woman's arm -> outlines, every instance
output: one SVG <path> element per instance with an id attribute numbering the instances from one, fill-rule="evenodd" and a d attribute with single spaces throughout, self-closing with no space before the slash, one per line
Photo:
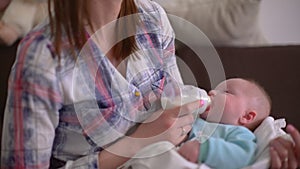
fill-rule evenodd
<path id="1" fill-rule="evenodd" d="M 186 134 L 182 135 L 182 126 L 186 132 L 191 131 L 191 125 L 194 121 L 193 116 L 190 112 L 192 112 L 199 107 L 199 101 L 191 103 L 176 108 L 163 111 L 158 111 L 154 113 L 151 117 L 141 124 L 133 134 L 127 137 L 124 137 L 120 140 L 106 149 L 102 151 L 99 155 L 99 164 L 101 169 L 115 168 L 119 166 L 125 162 L 131 157 L 136 154 L 139 150 L 148 145 L 160 141 L 169 141 L 176 145 L 180 143 L 186 138 Z"/>

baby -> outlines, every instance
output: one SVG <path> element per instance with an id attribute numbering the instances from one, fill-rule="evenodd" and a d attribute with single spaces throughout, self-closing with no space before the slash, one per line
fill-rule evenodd
<path id="1" fill-rule="evenodd" d="M 189 141 L 185 142 L 179 149 L 178 151 L 183 157 L 192 162 L 204 163 L 211 168 L 224 168 L 228 169 L 235 168 L 241 168 L 249 165 L 252 163 L 256 148 L 256 138 L 252 131 L 254 131 L 266 117 L 270 115 L 271 103 L 270 98 L 263 88 L 255 82 L 249 80 L 237 78 L 233 78 L 220 83 L 215 89 L 209 92 L 212 102 L 211 104 L 203 114 L 195 122 L 189 136 Z"/>

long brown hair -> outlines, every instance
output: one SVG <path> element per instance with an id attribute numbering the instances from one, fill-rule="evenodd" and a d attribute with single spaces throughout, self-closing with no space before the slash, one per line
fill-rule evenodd
<path id="1" fill-rule="evenodd" d="M 59 57 L 62 50 L 63 41 L 62 36 L 64 31 L 67 36 L 72 53 L 75 52 L 75 49 L 81 49 L 89 37 L 86 36 L 85 25 L 87 20 L 89 26 L 92 27 L 90 19 L 90 14 L 87 9 L 87 5 L 86 0 L 48 0 L 48 9 L 51 28 L 52 36 L 54 36 L 54 47 Z M 135 51 L 136 47 L 136 42 L 134 36 L 131 36 L 119 42 L 112 48 L 112 52 L 117 59 L 121 59 L 125 58 Z M 133 0 L 123 0 L 118 18 L 132 14 L 139 12 Z M 121 26 L 126 26 L 125 24 Z"/>

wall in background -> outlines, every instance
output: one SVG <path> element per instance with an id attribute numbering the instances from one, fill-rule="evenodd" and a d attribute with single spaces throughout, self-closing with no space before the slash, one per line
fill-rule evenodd
<path id="1" fill-rule="evenodd" d="M 261 26 L 264 33 L 269 42 L 276 44 L 300 44 L 300 0 L 262 0 L 261 6 L 260 21 Z"/>

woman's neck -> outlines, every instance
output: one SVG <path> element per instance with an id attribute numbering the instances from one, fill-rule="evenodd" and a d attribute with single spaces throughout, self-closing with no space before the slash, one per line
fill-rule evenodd
<path id="1" fill-rule="evenodd" d="M 117 19 L 121 8 L 122 0 L 88 0 L 89 4 L 88 5 L 88 9 L 90 13 L 91 18 L 91 22 L 93 30 L 90 29 L 92 28 L 88 28 L 89 33 L 96 32 L 93 36 L 94 40 L 105 54 L 114 66 L 116 67 L 120 64 L 122 60 L 118 59 L 116 59 L 112 50 L 111 49 L 116 43 L 116 37 L 115 24 L 108 24 L 111 23 L 115 23 L 111 21 L 113 21 Z"/>
<path id="2" fill-rule="evenodd" d="M 91 17 L 91 23 L 93 27 L 95 30 L 99 29 L 105 25 L 118 18 L 119 13 L 121 8 L 122 0 L 89 0 L 86 2 L 90 4 L 88 4 L 88 9 L 90 13 Z"/>

